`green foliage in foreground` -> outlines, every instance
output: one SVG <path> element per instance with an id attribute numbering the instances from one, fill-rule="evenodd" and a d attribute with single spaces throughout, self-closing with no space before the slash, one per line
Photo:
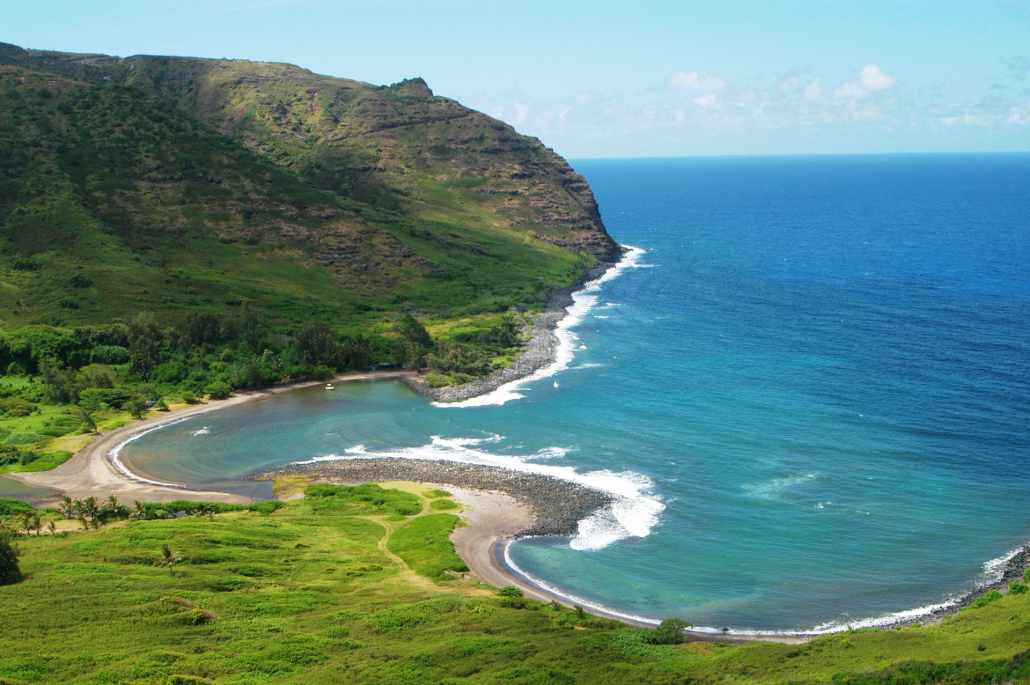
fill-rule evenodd
<path id="1" fill-rule="evenodd" d="M 827 636 L 799 645 L 756 643 L 738 647 L 695 642 L 666 646 L 656 633 L 525 599 L 512 589 L 496 593 L 474 581 L 457 578 L 434 590 L 412 580 L 411 570 L 437 575 L 455 559 L 452 546 L 442 543 L 455 522 L 454 515 L 426 513 L 426 497 L 370 486 L 347 488 L 317 486 L 303 500 L 216 515 L 135 521 L 102 530 L 18 538 L 22 582 L 0 588 L 0 625 L 4 626 L 0 656 L 0 683 L 124 683 L 154 685 L 173 683 L 488 683 L 851 683 L 1026 682 L 1030 675 L 1030 659 L 1019 658 L 1030 645 L 1030 593 L 1005 596 L 932 626 L 894 631 L 866 630 Z M 403 566 L 380 550 L 384 540 L 389 551 L 403 559 Z M 173 572 L 158 563 L 178 555 Z"/>
<path id="2" fill-rule="evenodd" d="M 454 580 L 453 572 L 463 572 L 469 570 L 465 563 L 455 552 L 449 538 L 458 520 L 456 516 L 449 514 L 434 514 L 417 517 L 401 525 L 389 538 L 388 549 L 403 559 L 413 571 L 427 577 L 443 581 Z M 436 500 L 434 504 L 438 502 L 450 500 Z"/>

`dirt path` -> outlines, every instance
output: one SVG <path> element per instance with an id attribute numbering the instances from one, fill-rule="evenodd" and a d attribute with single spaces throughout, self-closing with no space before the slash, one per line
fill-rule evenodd
<path id="1" fill-rule="evenodd" d="M 399 567 L 401 578 L 413 586 L 423 590 L 439 592 L 441 588 L 436 585 L 429 579 L 414 572 L 403 559 L 391 552 L 388 548 L 388 542 L 396 527 L 378 517 L 359 517 L 367 520 L 372 521 L 383 527 L 386 532 L 384 536 L 378 541 L 377 546 L 382 553 Z"/>

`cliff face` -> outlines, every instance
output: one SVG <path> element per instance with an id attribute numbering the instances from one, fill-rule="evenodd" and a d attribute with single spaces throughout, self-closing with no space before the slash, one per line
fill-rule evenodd
<path id="1" fill-rule="evenodd" d="M 520 135 L 511 126 L 437 95 L 419 77 L 386 87 L 319 75 L 292 65 L 243 61 L 141 56 L 124 59 L 101 56 L 23 51 L 13 60 L 24 65 L 58 71 L 92 82 L 127 84 L 171 101 L 188 113 L 207 121 L 220 132 L 290 168 L 320 188 L 360 202 L 370 202 L 386 209 L 403 208 L 413 216 L 433 220 L 450 216 L 467 225 L 510 228 L 572 251 L 588 253 L 601 260 L 615 259 L 619 248 L 608 236 L 589 185 L 562 158 L 533 138 Z"/>
<path id="2" fill-rule="evenodd" d="M 127 58 L 31 51 L 0 44 L 0 285 L 17 294 L 0 305 L 0 321 L 63 323 L 111 318 L 128 308 L 153 310 L 247 302 L 293 321 L 316 311 L 329 319 L 370 318 L 369 312 L 411 307 L 437 312 L 490 311 L 521 303 L 534 304 L 551 288 L 567 285 L 598 260 L 615 260 L 619 248 L 607 234 L 589 186 L 558 154 L 501 122 L 434 94 L 421 78 L 383 86 L 318 75 L 290 64 L 143 56 Z M 69 297 L 60 279 L 71 269 L 90 271 L 94 285 Z M 250 264 L 249 278 L 236 280 L 233 273 Z"/>

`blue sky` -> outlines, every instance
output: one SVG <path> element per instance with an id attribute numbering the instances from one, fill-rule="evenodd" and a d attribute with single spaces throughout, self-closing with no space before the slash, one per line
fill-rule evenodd
<path id="1" fill-rule="evenodd" d="M 572 158 L 642 156 L 1030 150 L 1030 3 L 1024 1 L 777 1 L 636 2 L 391 0 L 336 2 L 313 0 L 168 1 L 0 0 L 0 41 L 33 48 L 114 54 L 169 54 L 292 62 L 321 73 L 386 84 L 413 76 L 424 76 L 436 93 L 492 114 Z"/>

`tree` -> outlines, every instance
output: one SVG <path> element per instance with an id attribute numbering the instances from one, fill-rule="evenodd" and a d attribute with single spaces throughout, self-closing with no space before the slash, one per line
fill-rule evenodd
<path id="1" fill-rule="evenodd" d="M 408 342 L 404 344 L 403 367 L 407 370 L 419 371 L 425 364 L 427 349 L 418 343 Z"/>
<path id="2" fill-rule="evenodd" d="M 60 498 L 61 505 L 59 509 L 67 518 L 71 518 L 75 512 L 74 502 L 69 496 L 65 495 Z"/>
<path id="3" fill-rule="evenodd" d="M 130 322 L 128 328 L 128 335 L 130 358 L 130 372 L 144 379 L 148 379 L 152 369 L 160 363 L 159 344 L 161 337 L 161 332 L 154 319 L 152 314 L 145 312 L 136 315 Z"/>
<path id="4" fill-rule="evenodd" d="M 75 410 L 78 417 L 81 422 L 84 432 L 93 433 L 97 433 L 97 425 L 90 412 L 81 406 L 76 406 Z"/>
<path id="5" fill-rule="evenodd" d="M 111 516 L 118 517 L 122 514 L 123 508 L 114 495 L 110 495 L 100 511 L 103 513 Z"/>
<path id="6" fill-rule="evenodd" d="M 494 330 L 497 340 L 497 344 L 502 348 L 508 348 L 516 346 L 519 342 L 519 325 L 514 315 L 510 312 L 503 314 L 501 322 Z"/>
<path id="7" fill-rule="evenodd" d="M 134 418 L 141 419 L 146 409 L 146 403 L 141 399 L 132 399 L 125 404 L 125 407 Z"/>
<path id="8" fill-rule="evenodd" d="M 298 365 L 311 367 L 322 365 L 332 367 L 336 366 L 339 349 L 337 338 L 327 323 L 323 321 L 314 321 L 298 329 L 295 334 L 293 344 L 293 359 Z"/>
<path id="9" fill-rule="evenodd" d="M 161 556 L 157 561 L 157 564 L 161 566 L 165 566 L 169 569 L 170 575 L 174 575 L 173 568 L 174 564 L 180 561 L 181 557 L 178 551 L 173 551 L 166 542 L 162 545 Z"/>
<path id="10" fill-rule="evenodd" d="M 238 324 L 240 340 L 255 354 L 259 354 L 264 350 L 265 332 L 264 328 L 258 316 L 251 311 L 249 305 L 245 305 Z"/>
<path id="11" fill-rule="evenodd" d="M 679 618 L 668 618 L 663 620 L 655 631 L 655 635 L 656 641 L 660 644 L 672 645 L 673 644 L 681 644 L 685 639 L 683 633 L 684 629 L 692 627 L 692 624 Z"/>
<path id="12" fill-rule="evenodd" d="M 0 586 L 12 584 L 19 582 L 24 578 L 20 570 L 17 559 L 18 555 L 18 551 L 13 547 L 6 536 L 0 536 Z"/>
<path id="13" fill-rule="evenodd" d="M 232 389 L 228 384 L 221 381 L 215 381 L 206 387 L 205 389 L 212 399 L 224 399 L 228 397 L 232 394 Z"/>
<path id="14" fill-rule="evenodd" d="M 145 505 L 141 501 L 137 500 L 133 502 L 133 508 L 130 517 L 137 520 L 141 520 L 147 517 L 147 511 Z"/>
<path id="15" fill-rule="evenodd" d="M 422 346 L 424 348 L 429 348 L 433 345 L 431 337 L 428 331 L 422 323 L 409 313 L 402 316 L 394 325 L 394 332 L 398 334 L 402 340 Z"/>
<path id="16" fill-rule="evenodd" d="M 74 503 L 76 514 L 86 529 L 91 528 L 98 529 L 100 525 L 99 519 L 101 511 L 99 503 L 95 497 L 91 496 L 83 500 L 78 500 Z"/>

